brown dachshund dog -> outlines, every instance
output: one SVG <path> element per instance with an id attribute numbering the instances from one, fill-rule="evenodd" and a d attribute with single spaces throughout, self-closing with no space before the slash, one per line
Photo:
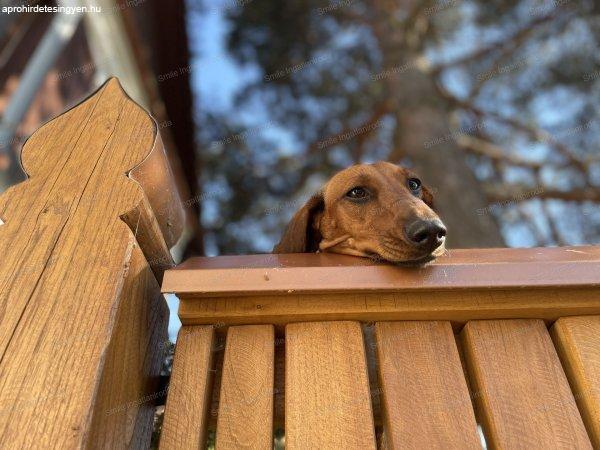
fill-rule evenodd
<path id="1" fill-rule="evenodd" d="M 386 162 L 378 162 L 373 164 L 362 164 L 353 166 L 338 173 L 293 216 L 279 244 L 275 246 L 273 253 L 331 252 L 386 260 L 395 263 L 423 264 L 434 259 L 444 253 L 446 228 L 433 209 L 433 195 L 409 169 Z"/>

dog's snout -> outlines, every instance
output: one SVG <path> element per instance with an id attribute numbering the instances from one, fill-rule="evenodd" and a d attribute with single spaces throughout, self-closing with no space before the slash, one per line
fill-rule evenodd
<path id="1" fill-rule="evenodd" d="M 414 245 L 425 250 L 432 251 L 439 247 L 444 242 L 447 231 L 442 222 L 438 220 L 425 220 L 419 219 L 407 225 L 405 232 L 409 241 Z"/>

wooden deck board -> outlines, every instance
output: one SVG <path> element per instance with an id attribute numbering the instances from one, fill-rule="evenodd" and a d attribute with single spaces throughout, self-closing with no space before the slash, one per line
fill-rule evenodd
<path id="1" fill-rule="evenodd" d="M 210 404 L 210 396 L 212 385 L 211 375 L 213 354 L 214 328 L 210 326 L 186 326 L 181 328 L 178 336 L 167 400 L 165 410 L 160 443 L 160 450 L 183 450 L 204 448 L 206 444 L 206 428 L 208 419 L 207 415 Z"/>
<path id="2" fill-rule="evenodd" d="M 375 449 L 375 437 L 364 346 L 360 324 L 353 322 L 321 322 L 317 323 L 293 324 L 286 327 L 286 385 L 285 400 L 286 448 L 293 450 L 298 449 L 345 449 L 352 450 Z"/>
<path id="3" fill-rule="evenodd" d="M 380 385 L 383 392 L 383 413 L 388 449 L 416 448 L 461 449 L 481 449 L 474 414 L 451 325 L 447 322 L 414 321 L 410 322 L 380 322 L 376 324 L 376 340 L 378 353 Z"/>
<path id="4" fill-rule="evenodd" d="M 589 435 L 595 447 L 600 449 L 600 316 L 582 316 L 560 318 L 552 327 L 552 334 L 560 357 L 569 380 Z"/>
<path id="5" fill-rule="evenodd" d="M 269 450 L 273 448 L 273 408 L 274 386 L 274 327 L 269 325 L 233 327 L 228 329 L 222 376 L 216 439 L 216 448 L 220 450 L 244 448 Z"/>
<path id="6" fill-rule="evenodd" d="M 468 322 L 463 331 L 467 363 L 488 444 L 493 448 L 562 449 L 588 449 L 592 448 L 567 380 L 547 330 L 543 322 L 538 320 L 496 320 Z"/>

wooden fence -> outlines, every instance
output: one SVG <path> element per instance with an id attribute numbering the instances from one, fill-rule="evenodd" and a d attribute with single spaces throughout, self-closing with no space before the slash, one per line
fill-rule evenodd
<path id="1" fill-rule="evenodd" d="M 0 448 L 148 448 L 156 400 L 168 392 L 157 384 L 165 347 L 168 311 L 160 291 L 178 293 L 183 326 L 178 337 L 160 444 L 163 449 L 205 448 L 210 430 L 215 430 L 216 448 L 273 448 L 273 430 L 283 429 L 286 447 L 293 449 L 441 448 L 481 448 L 477 425 L 481 425 L 489 448 L 600 448 L 600 247 L 532 249 L 456 250 L 427 268 L 403 268 L 359 258 L 322 254 L 194 258 L 174 268 L 169 251 L 181 233 L 184 212 L 153 120 L 126 96 L 114 78 L 87 100 L 40 128 L 24 145 L 23 162 L 30 179 L 0 195 L 0 377 Z"/>
<path id="2" fill-rule="evenodd" d="M 427 268 L 403 268 L 342 255 L 316 254 L 193 258 L 166 273 L 162 291 L 177 293 L 180 299 L 179 315 L 183 323 L 177 345 L 162 437 L 163 449 L 194 448 L 205 445 L 207 429 L 215 428 L 217 448 L 271 448 L 273 428 L 284 428 L 286 449 L 441 448 L 481 448 L 476 423 L 481 424 L 489 448 L 587 448 L 600 445 L 600 246 L 563 248 L 451 250 L 448 256 Z"/>

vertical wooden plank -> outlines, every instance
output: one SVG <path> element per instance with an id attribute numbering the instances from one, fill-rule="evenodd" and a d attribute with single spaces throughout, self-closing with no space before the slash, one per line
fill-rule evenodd
<path id="1" fill-rule="evenodd" d="M 560 318 L 552 327 L 552 334 L 555 344 L 569 380 L 589 435 L 595 448 L 600 448 L 600 316 L 582 316 Z"/>
<path id="2" fill-rule="evenodd" d="M 220 450 L 244 448 L 261 449 L 273 449 L 273 397 L 274 375 L 274 328 L 270 325 L 249 326 L 230 327 L 228 331 L 223 365 L 216 439 L 216 448 Z"/>
<path id="3" fill-rule="evenodd" d="M 122 292 L 122 297 L 115 319 L 115 332 L 109 346 L 95 402 L 90 436 L 87 440 L 87 448 L 113 450 L 135 448 L 148 448 L 151 440 L 156 399 L 165 398 L 167 391 L 157 389 L 157 381 L 164 358 L 164 352 L 158 350 L 167 339 L 168 308 L 152 272 L 147 263 L 139 247 L 134 247 L 132 256 Z M 158 349 L 155 351 L 144 351 L 140 349 Z"/>
<path id="4" fill-rule="evenodd" d="M 205 448 L 206 443 L 206 434 L 207 414 L 210 403 L 214 328 L 210 326 L 183 326 L 179 332 L 176 347 L 160 442 L 160 449 L 165 450 L 180 450 Z"/>
<path id="5" fill-rule="evenodd" d="M 470 376 L 476 390 L 475 394 L 488 444 L 493 448 L 592 449 L 591 445 L 565 375 L 544 322 L 540 320 L 469 321 L 463 330 L 464 347 Z"/>
<path id="6" fill-rule="evenodd" d="M 383 413 L 388 449 L 409 448 L 481 449 L 481 445 L 477 433 L 477 427 L 452 328 L 450 322 L 426 321 L 410 321 L 406 322 L 380 322 L 375 325 L 380 384 L 383 394 Z"/>
<path id="7" fill-rule="evenodd" d="M 286 390 L 285 397 L 286 449 L 375 449 L 374 429 L 364 346 L 361 328 L 359 322 L 320 322 L 316 323 L 299 323 L 286 325 Z"/>

